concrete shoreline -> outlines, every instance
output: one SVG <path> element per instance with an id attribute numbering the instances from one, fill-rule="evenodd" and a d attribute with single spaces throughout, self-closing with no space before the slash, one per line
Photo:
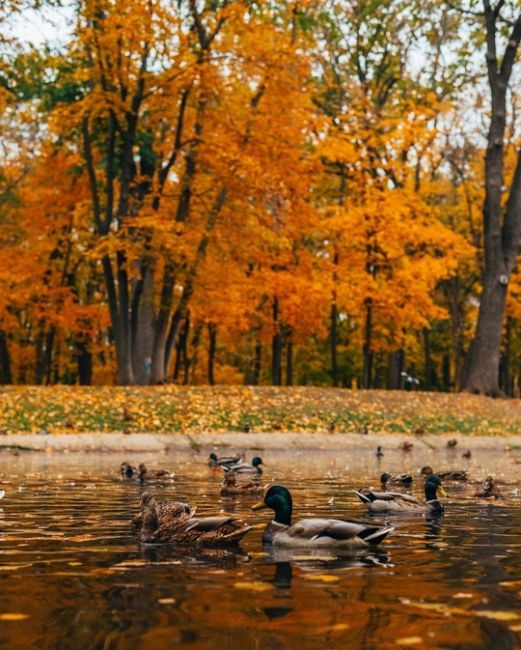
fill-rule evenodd
<path id="1" fill-rule="evenodd" d="M 282 432 L 262 433 L 203 433 L 196 434 L 116 433 L 51 434 L 47 435 L 18 433 L 0 437 L 0 451 L 18 450 L 22 451 L 78 453 L 93 452 L 154 452 L 183 451 L 206 449 L 236 450 L 303 450 L 330 451 L 350 449 L 370 450 L 381 444 L 386 449 L 398 449 L 406 441 L 412 442 L 417 449 L 444 449 L 451 438 L 457 438 L 459 451 L 483 449 L 495 450 L 516 449 L 521 450 L 521 435 L 499 436 L 471 436 L 457 433 L 416 436 L 401 434 L 394 434 L 318 433 L 286 433 Z"/>

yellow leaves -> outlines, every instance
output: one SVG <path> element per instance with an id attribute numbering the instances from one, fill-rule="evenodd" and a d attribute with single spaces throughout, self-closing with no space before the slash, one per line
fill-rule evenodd
<path id="1" fill-rule="evenodd" d="M 325 583 L 335 583 L 339 581 L 339 577 L 335 575 L 329 574 L 304 574 L 303 576 L 305 580 L 311 581 L 315 581 Z"/>
<path id="2" fill-rule="evenodd" d="M 29 618 L 29 614 L 10 612 L 3 612 L 5 613 L 0 613 L 0 621 L 19 621 L 24 620 Z"/>

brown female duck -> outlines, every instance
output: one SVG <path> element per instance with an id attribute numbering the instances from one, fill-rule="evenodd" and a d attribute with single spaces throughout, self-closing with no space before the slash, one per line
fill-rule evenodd
<path id="1" fill-rule="evenodd" d="M 475 493 L 474 496 L 478 498 L 493 498 L 495 499 L 502 498 L 502 495 L 497 486 L 493 477 L 488 475 L 483 485 L 483 489 Z"/>
<path id="2" fill-rule="evenodd" d="M 159 469 L 155 469 L 149 470 L 144 463 L 141 463 L 138 468 L 138 477 L 141 483 L 146 482 L 168 481 L 174 478 L 174 474 L 168 470 Z"/>
<path id="3" fill-rule="evenodd" d="M 220 494 L 222 496 L 254 495 L 262 494 L 263 488 L 258 481 L 254 479 L 250 479 L 246 476 L 237 475 L 233 472 L 227 472 L 221 485 Z"/>
<path id="4" fill-rule="evenodd" d="M 192 544 L 210 546 L 220 546 L 237 544 L 251 527 L 233 516 L 214 516 L 198 518 L 192 516 L 193 510 L 186 504 L 175 502 L 171 504 L 156 504 L 154 496 L 147 492 L 142 495 L 141 500 L 142 511 L 134 521 L 138 520 L 138 525 L 133 527 L 138 531 L 140 541 L 147 543 L 165 543 Z"/>

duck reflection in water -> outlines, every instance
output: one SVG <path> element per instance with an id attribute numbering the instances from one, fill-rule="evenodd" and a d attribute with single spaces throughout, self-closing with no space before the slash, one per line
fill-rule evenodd
<path id="1" fill-rule="evenodd" d="M 250 558 L 238 546 L 231 549 L 200 547 L 182 547 L 170 545 L 140 545 L 139 552 L 139 557 L 153 563 L 192 564 L 201 564 L 209 568 L 219 568 L 226 569 L 235 568 L 237 565 L 249 562 Z"/>
<path id="2" fill-rule="evenodd" d="M 441 540 L 441 536 L 440 534 L 442 530 L 443 515 L 439 516 L 427 516 L 425 519 L 425 533 L 424 537 L 427 542 L 425 548 L 433 550 L 440 550 L 441 548 L 438 544 Z"/>

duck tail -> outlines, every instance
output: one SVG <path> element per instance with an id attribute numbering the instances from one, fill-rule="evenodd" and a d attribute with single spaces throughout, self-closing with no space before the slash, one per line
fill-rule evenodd
<path id="1" fill-rule="evenodd" d="M 365 495 L 362 493 L 355 490 L 355 494 L 359 497 L 363 504 L 364 503 L 370 503 L 371 501 L 371 499 L 366 495 Z"/>
<path id="2" fill-rule="evenodd" d="M 369 529 L 369 535 L 360 535 L 364 540 L 366 542 L 373 544 L 378 544 L 385 539 L 386 536 L 391 532 L 395 530 L 394 526 L 385 527 L 376 529 Z"/>
<path id="3" fill-rule="evenodd" d="M 253 526 L 245 525 L 240 528 L 224 536 L 223 540 L 229 543 L 239 542 L 252 528 Z"/>

